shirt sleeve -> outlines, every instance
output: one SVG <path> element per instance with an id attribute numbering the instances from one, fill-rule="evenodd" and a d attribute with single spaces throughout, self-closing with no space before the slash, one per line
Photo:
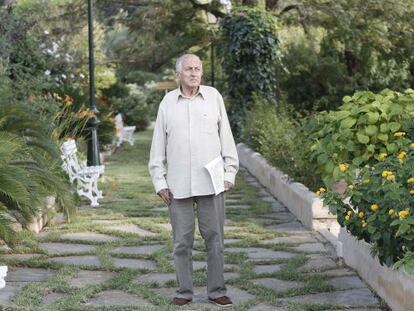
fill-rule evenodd
<path id="1" fill-rule="evenodd" d="M 148 166 L 156 194 L 162 189 L 168 188 L 168 185 L 166 179 L 167 170 L 166 165 L 166 159 L 167 137 L 164 106 L 162 102 L 158 110 L 158 111 L 154 129 L 149 161 Z"/>
<path id="2" fill-rule="evenodd" d="M 235 178 L 239 168 L 239 161 L 236 147 L 230 126 L 222 96 L 218 92 L 218 99 L 220 115 L 219 128 L 219 133 L 221 145 L 221 151 L 224 163 L 224 180 L 230 182 L 234 185 L 235 183 Z"/>

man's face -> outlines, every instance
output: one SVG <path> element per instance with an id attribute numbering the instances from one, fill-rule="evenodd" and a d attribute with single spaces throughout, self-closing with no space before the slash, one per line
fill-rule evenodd
<path id="1" fill-rule="evenodd" d="M 177 75 L 180 81 L 181 81 L 181 85 L 186 88 L 194 88 L 199 86 L 201 82 L 202 72 L 202 65 L 198 58 L 191 56 L 189 56 L 184 59 L 181 72 L 178 72 Z"/>

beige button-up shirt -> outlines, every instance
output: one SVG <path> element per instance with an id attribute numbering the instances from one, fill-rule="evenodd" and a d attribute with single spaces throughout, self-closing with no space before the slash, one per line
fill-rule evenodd
<path id="1" fill-rule="evenodd" d="M 211 194 L 215 193 L 211 178 L 207 170 L 204 166 L 211 161 L 220 156 L 223 160 L 224 179 L 234 184 L 239 165 L 237 152 L 222 97 L 216 89 L 208 86 L 200 86 L 198 94 L 191 98 L 185 97 L 181 92 L 179 88 L 167 93 L 160 104 L 154 130 L 149 162 L 148 167 L 157 194 L 161 189 L 169 188 L 174 198 L 178 199 Z"/>

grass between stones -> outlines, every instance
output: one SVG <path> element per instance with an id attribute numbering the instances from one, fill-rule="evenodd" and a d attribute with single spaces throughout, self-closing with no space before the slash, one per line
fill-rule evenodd
<path id="1" fill-rule="evenodd" d="M 170 298 L 155 293 L 154 289 L 165 287 L 176 287 L 176 281 L 141 283 L 134 281 L 137 277 L 150 273 L 174 273 L 171 254 L 172 246 L 168 214 L 160 200 L 154 193 L 147 169 L 151 132 L 136 133 L 136 142 L 134 146 L 125 145 L 109 158 L 105 170 L 105 178 L 100 184 L 105 196 L 102 205 L 97 208 L 81 207 L 71 223 L 47 228 L 47 232 L 37 236 L 27 232 L 18 233 L 22 242 L 14 248 L 14 253 L 33 253 L 39 256 L 28 259 L 8 259 L 4 261 L 11 267 L 30 267 L 56 270 L 56 274 L 43 282 L 31 283 L 23 287 L 8 305 L 7 309 L 16 310 L 175 310 L 170 304 Z M 305 273 L 298 270 L 308 261 L 306 254 L 291 249 L 297 244 L 285 243 L 264 245 L 260 242 L 284 236 L 288 234 L 266 229 L 265 226 L 284 222 L 264 216 L 273 212 L 270 202 L 262 200 L 263 192 L 251 185 L 252 178 L 242 169 L 237 177 L 235 189 L 227 195 L 233 205 L 246 205 L 250 208 L 229 208 L 226 212 L 227 217 L 225 239 L 230 241 L 225 248 L 242 248 L 240 252 L 225 252 L 226 271 L 236 273 L 228 279 L 227 284 L 252 294 L 256 297 L 236 305 L 230 310 L 248 310 L 259 303 L 282 307 L 286 310 L 338 310 L 344 307 L 327 304 L 306 304 L 286 301 L 282 303 L 279 299 L 293 296 L 334 291 L 333 287 L 322 282 L 328 277 L 317 271 Z M 130 307 L 108 305 L 94 306 L 88 304 L 91 298 L 105 290 L 120 290 L 145 300 L 151 305 Z M 80 270 L 91 271 L 105 271 L 112 272 L 114 276 L 98 284 L 85 284 L 81 289 L 70 284 Z M 67 249 L 72 244 L 96 245 L 95 249 L 87 252 L 73 252 L 55 255 L 50 255 L 40 247 L 42 242 L 67 244 Z M 272 251 L 292 253 L 296 256 L 286 259 L 276 258 L 252 260 L 249 256 L 249 248 L 259 248 Z M 268 287 L 255 284 L 254 279 L 270 278 L 288 282 L 299 282 L 299 286 L 281 291 L 275 291 Z M 153 262 L 156 268 L 116 268 L 113 261 L 117 258 Z M 163 245 L 156 250 L 142 253 L 110 252 L 121 246 L 144 246 L 146 245 Z M 105 234 L 118 239 L 109 241 L 81 237 L 69 238 L 61 238 L 65 234 L 78 232 Z M 200 233 L 196 229 L 195 251 L 194 261 L 206 261 L 206 255 Z M 119 231 L 115 228 L 126 224 L 133 225 L 154 234 L 150 236 L 141 236 L 135 233 Z M 194 286 L 206 287 L 206 268 L 194 271 Z M 253 269 L 258 265 L 281 265 L 280 271 L 256 274 Z M 50 258 L 68 257 L 77 256 L 71 265 L 51 261 Z M 96 256 L 98 264 L 82 263 L 81 256 Z M 197 310 L 208 310 L 209 304 L 196 306 Z M 47 298 L 59 294 L 57 299 Z"/>

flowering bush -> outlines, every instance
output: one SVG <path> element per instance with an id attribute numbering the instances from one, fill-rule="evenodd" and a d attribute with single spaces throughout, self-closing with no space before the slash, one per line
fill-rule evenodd
<path id="1" fill-rule="evenodd" d="M 414 90 L 408 89 L 403 93 L 387 90 L 377 94 L 370 92 L 356 92 L 352 97 L 348 96 L 344 97 L 342 106 L 337 111 L 324 112 L 309 120 L 306 125 L 305 132 L 309 133 L 309 139 L 313 141 L 311 149 L 310 160 L 316 163 L 326 185 L 330 186 L 334 181 L 343 178 L 344 174 L 351 176 L 363 166 L 375 163 L 380 153 L 392 154 L 401 149 L 406 139 L 402 133 L 407 132 L 413 122 L 414 110 Z"/>
<path id="2" fill-rule="evenodd" d="M 362 168 L 356 176 L 352 177 L 345 167 L 338 167 L 340 178 L 344 178 L 347 182 L 347 187 L 340 193 L 329 191 L 325 193 L 320 192 L 324 197 L 324 201 L 329 207 L 331 212 L 337 215 L 337 219 L 341 226 L 346 227 L 352 235 L 373 245 L 373 251 L 378 257 L 380 262 L 389 266 L 402 260 L 405 266 L 413 266 L 414 259 L 411 253 L 414 249 L 414 143 L 410 143 L 405 136 L 406 132 L 398 131 L 392 135 L 398 138 L 397 143 L 401 148 L 394 154 L 388 155 L 385 151 L 374 156 L 376 162 L 372 165 L 368 165 Z"/>

